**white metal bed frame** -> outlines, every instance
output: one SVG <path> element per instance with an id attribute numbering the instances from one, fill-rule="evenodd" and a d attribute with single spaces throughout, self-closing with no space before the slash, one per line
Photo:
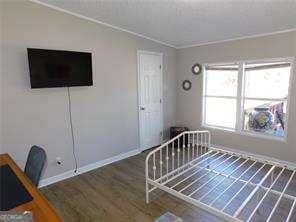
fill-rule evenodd
<path id="1" fill-rule="evenodd" d="M 261 205 L 268 194 L 276 194 L 278 198 L 269 215 L 266 221 L 269 222 L 275 214 L 278 207 L 283 198 L 289 199 L 292 203 L 285 221 L 289 222 L 296 207 L 296 196 L 287 194 L 286 192 L 295 175 L 296 180 L 296 169 L 286 166 L 282 164 L 264 160 L 257 159 L 249 156 L 238 154 L 223 150 L 211 147 L 211 136 L 209 131 L 188 131 L 180 134 L 149 153 L 146 158 L 145 165 L 146 187 L 146 203 L 149 203 L 149 193 L 158 188 L 213 214 L 227 221 L 251 221 L 258 209 Z M 230 214 L 224 211 L 240 193 L 246 186 L 252 186 L 252 191 L 244 200 L 242 204 L 237 208 L 234 214 Z M 246 206 L 256 194 L 259 189 L 264 190 L 265 193 L 246 220 L 243 220 L 238 217 Z M 244 184 L 221 209 L 215 208 L 214 203 L 221 197 L 238 181 Z M 209 203 L 202 202 L 203 199 L 222 184 L 227 178 L 233 179 L 233 182 Z M 282 191 L 272 189 L 285 170 L 292 171 Z M 219 176 L 224 177 L 208 191 L 197 199 L 192 196 L 206 186 Z M 198 181 L 210 174 L 211 172 L 214 176 L 196 188 L 188 194 L 184 194 L 185 190 Z M 204 171 L 204 174 L 195 179 L 180 190 L 173 189 L 183 182 Z M 262 164 L 248 180 L 244 180 L 243 176 L 256 164 Z M 254 162 L 236 177 L 232 175 L 249 160 Z M 264 167 L 270 167 L 261 179 L 259 183 L 252 182 L 256 175 L 260 174 Z M 220 171 L 216 170 L 221 165 L 234 157 L 236 159 Z M 193 170 L 194 172 L 179 181 L 176 179 L 189 172 Z M 271 177 L 271 183 L 269 187 L 263 185 L 267 178 Z M 228 169 L 234 166 L 239 161 L 243 161 L 228 173 L 223 173 Z M 281 170 L 274 179 L 273 175 L 276 168 Z M 213 167 L 210 165 L 219 160 L 223 160 Z M 202 164 L 207 164 L 204 166 L 199 166 Z"/>

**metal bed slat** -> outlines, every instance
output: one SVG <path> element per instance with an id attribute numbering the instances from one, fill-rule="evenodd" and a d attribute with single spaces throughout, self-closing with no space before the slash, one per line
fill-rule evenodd
<path id="1" fill-rule="evenodd" d="M 239 152 L 235 155 L 246 158 L 250 158 L 252 160 L 263 163 L 267 163 L 274 166 L 282 168 L 282 167 L 286 167 L 288 171 L 289 170 L 294 171 L 296 169 L 296 165 L 287 165 L 287 163 L 278 162 L 275 160 L 262 159 L 264 158 L 262 157 L 257 157 L 250 154 L 250 155 Z M 226 150 L 222 150 L 224 149 L 214 147 L 210 147 L 210 150 L 223 152 L 224 153 L 232 153 L 235 151 Z"/>
<path id="2" fill-rule="evenodd" d="M 244 209 L 248 209 L 249 203 L 260 189 L 265 192 L 262 199 L 258 201 L 254 211 L 249 212 L 248 222 L 254 218 L 254 214 L 258 210 L 260 206 L 266 206 L 263 202 L 267 195 L 272 193 L 277 195 L 276 203 L 270 209 L 271 213 L 268 215 L 267 222 L 270 222 L 273 217 L 278 211 L 280 203 L 282 203 L 284 197 L 286 201 L 292 200 L 287 217 L 285 221 L 290 222 L 296 210 L 296 195 L 285 193 L 292 185 L 294 190 L 294 184 L 292 181 L 296 174 L 296 170 L 291 166 L 286 166 L 278 162 L 270 162 L 263 159 L 242 154 L 236 154 L 232 152 L 210 147 L 211 134 L 207 131 L 189 131 L 180 134 L 176 137 L 165 143 L 148 154 L 145 161 L 146 167 L 146 202 L 149 203 L 149 193 L 158 188 L 224 219 L 228 221 L 242 221 L 238 218 Z M 230 200 L 226 200 L 227 202 L 222 209 L 218 209 L 214 203 L 233 186 L 238 181 L 243 183 L 242 187 L 234 193 Z M 247 186 L 252 186 L 251 192 L 243 197 L 243 203 L 239 205 L 237 210 L 232 214 L 225 211 L 230 205 Z M 210 204 L 201 202 L 205 198 L 228 179 L 233 179 L 230 185 L 223 189 L 223 192 L 218 195 Z M 280 191 L 274 186 L 283 174 L 288 169 L 292 171 L 290 177 L 283 177 L 284 181 L 282 181 Z M 265 183 L 270 176 L 275 172 L 276 167 L 280 167 L 280 172 L 272 182 L 270 187 Z M 206 193 L 200 192 L 201 197 L 192 196 L 208 185 Z M 179 191 L 173 189 L 183 182 L 187 182 L 180 186 Z M 243 179 L 247 172 L 252 177 L 248 179 Z M 219 183 L 212 183 L 220 176 L 225 177 L 216 181 Z M 200 180 L 201 182 L 195 187 L 192 185 Z M 193 176 L 204 170 L 206 170 L 201 175 Z M 151 169 L 150 164 L 153 164 L 153 172 L 149 173 Z M 227 172 L 229 167 L 234 167 L 231 172 Z M 226 166 L 221 166 L 228 161 L 230 163 Z M 182 192 L 189 188 L 190 193 Z M 172 156 L 172 161 L 166 158 Z M 208 175 L 208 180 L 202 179 Z M 248 161 L 253 161 L 249 166 Z M 179 151 L 183 146 L 183 152 Z M 255 165 L 257 167 L 250 171 Z M 260 176 L 255 180 L 253 179 L 257 176 Z M 189 170 L 190 175 L 186 176 Z M 153 160 L 149 161 L 150 156 Z M 203 167 L 204 162 L 207 165 Z M 268 167 L 265 171 L 262 169 Z M 172 148 L 171 152 L 167 151 Z M 235 174 L 239 171 L 239 175 Z M 258 163 L 262 164 L 257 166 Z M 238 157 L 235 159 L 231 158 Z"/>
<path id="3" fill-rule="evenodd" d="M 226 204 L 222 209 L 223 212 L 230 204 L 239 194 L 256 176 L 264 167 L 265 165 L 264 163 L 256 172 L 250 179 L 249 177 L 249 180 L 245 182 L 245 183 L 236 193 Z M 254 164 L 256 163 L 255 161 L 253 165 L 250 166 L 256 165 Z M 246 170 L 245 173 L 247 172 Z"/>
<path id="4" fill-rule="evenodd" d="M 292 214 L 295 208 L 296 204 L 296 199 L 294 200 L 288 215 L 286 221 L 286 222 L 290 222 L 290 220 L 292 216 Z"/>
<path id="5" fill-rule="evenodd" d="M 259 188 L 259 187 L 258 185 L 246 199 L 236 212 L 234 213 L 234 217 L 237 217 L 241 211 L 242 211 L 245 206 L 254 195 L 257 191 Z M 263 184 L 263 183 L 268 177 L 270 173 L 274 170 L 275 166 L 272 166 L 267 173 L 261 180 L 259 184 L 259 185 Z"/>
<path id="6" fill-rule="evenodd" d="M 264 195 L 259 202 L 247 220 L 247 222 L 249 222 L 252 218 L 264 200 L 265 198 L 269 193 L 269 192 L 275 184 L 280 176 L 281 176 L 285 169 L 284 167 L 279 174 L 277 176 L 273 182 L 270 186 L 270 188 L 266 191 Z M 244 204 L 246 205 L 249 201 L 252 198 L 247 198 L 248 201 Z M 241 211 L 238 211 L 234 214 L 237 216 L 240 212 Z"/>
<path id="7" fill-rule="evenodd" d="M 294 200 L 296 197 L 285 193 L 286 194 L 283 194 L 284 197 L 290 199 L 290 200 Z M 277 191 L 278 190 L 271 189 L 270 192 L 278 195 L 281 195 L 281 192 Z M 266 191 L 267 190 L 269 189 L 261 185 L 259 187 L 262 189 Z M 256 186 L 255 184 L 251 184 L 251 185 Z"/>
<path id="8" fill-rule="evenodd" d="M 185 190 L 195 183 L 199 180 L 201 179 L 210 173 L 209 170 L 207 173 L 196 179 L 184 188 L 183 187 L 182 191 L 178 191 L 181 192 Z M 225 162 L 233 156 L 231 156 L 229 157 L 217 165 L 213 167 L 216 168 L 223 164 Z M 220 158 L 216 159 L 216 161 L 224 156 L 223 154 Z M 191 196 L 190 193 L 189 196 Z"/>
<path id="9" fill-rule="evenodd" d="M 217 178 L 217 177 L 222 175 L 219 174 L 217 174 L 209 180 L 196 190 L 195 190 L 191 193 L 188 195 L 190 196 L 194 195 L 196 193 L 201 189 L 204 187 L 213 180 Z M 216 166 L 214 168 L 218 167 L 225 162 L 230 158 L 234 157 L 232 156 L 231 156 Z M 221 171 L 223 171 L 230 167 L 231 165 L 227 166 Z M 206 174 L 207 175 L 209 172 Z"/>
<path id="10" fill-rule="evenodd" d="M 250 181 L 247 181 L 241 178 L 240 177 L 240 181 L 244 183 L 248 182 L 250 186 L 251 185 L 254 186 L 258 186 L 263 189 L 266 190 L 268 190 L 268 188 L 263 186 L 264 185 L 259 185 Z M 221 176 L 228 177 L 231 179 L 236 179 L 238 178 L 227 174 L 225 174 L 223 173 L 218 171 L 212 170 L 213 173 L 220 174 Z M 284 198 L 285 196 L 286 198 L 294 200 L 296 197 L 296 196 L 293 196 L 288 194 L 284 194 Z M 281 192 L 280 192 L 276 190 L 272 189 L 271 191 L 270 189 L 270 192 L 281 195 Z M 211 171 L 211 169 L 210 169 L 206 169 L 204 170 Z M 289 170 L 288 168 L 285 169 Z M 258 163 L 260 163 L 259 161 Z"/>
<path id="11" fill-rule="evenodd" d="M 222 217 L 225 221 L 232 222 L 241 222 L 239 219 L 235 218 L 234 219 L 231 215 L 221 212 L 218 213 L 218 211 L 209 209 L 209 207 L 205 204 L 201 202 L 197 202 L 195 199 L 187 197 L 187 196 L 175 190 L 165 186 L 163 186 L 160 184 L 155 182 L 150 179 L 147 180 L 154 186 L 166 192 L 170 193 L 179 198 L 185 201 L 194 205 L 195 206 L 210 212 L 215 215 L 218 216 Z"/>
<path id="12" fill-rule="evenodd" d="M 251 164 L 246 170 L 242 172 L 242 174 L 231 183 L 225 190 L 212 201 L 209 205 L 212 206 L 220 197 L 226 193 L 226 191 L 238 181 L 239 181 L 241 177 L 243 177 L 244 174 L 256 164 L 256 162 L 255 162 Z M 254 177 L 256 174 L 258 173 L 254 174 Z M 259 171 L 260 170 L 256 171 L 259 172 Z"/>
<path id="13" fill-rule="evenodd" d="M 195 174 L 201 171 L 207 167 L 208 166 L 205 166 L 200 168 L 195 172 L 194 172 L 185 178 L 173 185 L 171 188 L 174 188 L 175 187 L 186 180 L 191 177 Z M 198 164 L 194 165 L 190 168 L 189 169 L 192 169 L 199 166 L 196 166 L 201 163 L 208 160 L 209 158 L 213 158 L 211 157 L 218 155 L 216 154 L 220 154 L 221 153 L 217 153 L 205 159 L 198 163 Z M 215 159 L 210 162 L 210 163 L 215 161 L 217 159 Z M 181 175 L 177 175 L 174 179 L 180 176 Z M 181 173 L 183 174 L 186 172 Z M 190 170 L 186 170 L 188 171 Z"/>
<path id="14" fill-rule="evenodd" d="M 272 210 L 269 216 L 266 221 L 267 222 L 269 222 L 273 215 L 283 196 L 284 196 L 284 194 L 289 186 L 295 174 L 295 172 L 294 170 L 290 177 L 287 183 L 284 188 L 284 189 L 281 194 Z"/>
<path id="15" fill-rule="evenodd" d="M 208 174 L 208 173 L 205 174 L 195 180 L 191 183 L 180 190 L 178 191 L 181 192 L 182 192 L 189 187 L 199 179 L 204 177 L 204 176 Z M 215 162 L 220 159 L 227 154 L 224 154 L 222 155 L 216 159 L 210 162 Z M 202 168 L 207 168 L 209 164 L 209 163 L 204 167 Z M 186 180 L 191 177 L 193 176 L 190 176 L 186 178 Z M 197 172 L 199 172 L 203 171 L 201 170 L 199 171 Z"/>
<path id="16" fill-rule="evenodd" d="M 223 177 L 225 178 L 218 183 L 206 193 L 201 197 L 197 200 L 201 200 L 209 194 L 214 190 L 227 179 L 230 177 Z M 244 161 L 231 172 L 229 176 L 236 172 L 238 169 L 248 161 L 250 160 L 247 159 Z M 236 161 L 240 160 L 242 158 L 238 158 Z"/>

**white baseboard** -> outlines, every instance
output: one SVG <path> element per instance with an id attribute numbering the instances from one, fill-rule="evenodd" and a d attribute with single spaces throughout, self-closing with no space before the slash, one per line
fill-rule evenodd
<path id="1" fill-rule="evenodd" d="M 268 161 L 276 165 L 282 165 L 286 166 L 291 169 L 296 169 L 296 164 L 292 162 L 280 160 L 280 159 L 275 158 L 268 156 L 257 154 L 246 152 L 238 148 L 232 148 L 226 147 L 221 145 L 211 144 L 212 147 L 216 149 L 219 149 L 231 152 L 245 156 L 248 156 L 256 160 L 263 161 Z"/>
<path id="2" fill-rule="evenodd" d="M 68 171 L 58 175 L 44 179 L 41 180 L 38 187 L 40 188 L 58 182 L 78 175 L 92 170 L 118 161 L 138 154 L 141 152 L 139 149 L 135 149 L 124 153 L 120 154 L 113 157 L 108 158 L 94 163 L 83 166 L 79 168 L 78 169 L 76 173 L 72 170 Z"/>

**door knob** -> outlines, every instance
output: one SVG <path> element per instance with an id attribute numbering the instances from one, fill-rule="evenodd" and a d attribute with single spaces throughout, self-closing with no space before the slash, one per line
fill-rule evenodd
<path id="1" fill-rule="evenodd" d="M 140 110 L 145 110 L 145 107 L 142 107 L 141 105 Z"/>

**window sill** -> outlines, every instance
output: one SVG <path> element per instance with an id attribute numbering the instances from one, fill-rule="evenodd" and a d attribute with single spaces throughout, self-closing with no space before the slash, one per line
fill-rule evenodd
<path id="1" fill-rule="evenodd" d="M 244 136 L 259 138 L 265 139 L 268 140 L 281 141 L 279 142 L 287 143 L 287 136 L 282 137 L 265 134 L 248 131 L 243 130 L 241 131 L 237 131 L 234 129 L 226 128 L 215 126 L 207 125 L 203 124 L 202 127 L 207 129 L 209 130 L 222 131 L 228 133 Z"/>

